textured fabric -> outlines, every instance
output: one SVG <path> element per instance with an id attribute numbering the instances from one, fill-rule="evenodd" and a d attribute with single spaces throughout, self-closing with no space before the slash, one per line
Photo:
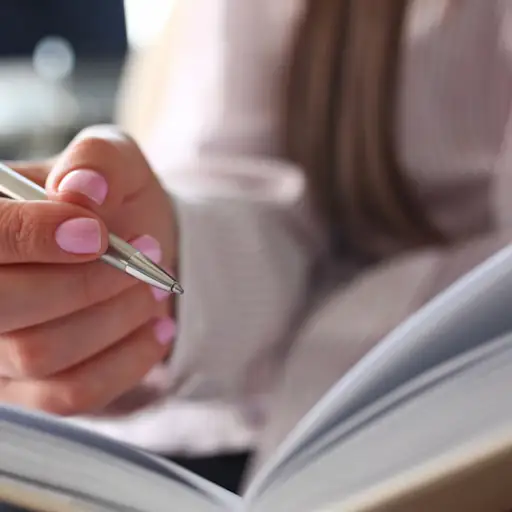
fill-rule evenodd
<path id="1" fill-rule="evenodd" d="M 179 334 L 168 374 L 169 393 L 165 403 L 126 418 L 89 424 L 110 435 L 159 451 L 212 451 L 256 445 L 258 466 L 324 392 L 396 325 L 465 272 L 508 243 L 511 234 L 512 204 L 508 199 L 512 183 L 512 127 L 509 122 L 512 97 L 512 2 L 507 0 L 415 0 L 408 18 L 396 125 L 399 156 L 428 211 L 443 229 L 459 240 L 445 251 L 429 249 L 395 256 L 369 269 L 347 256 L 344 261 L 333 261 L 325 250 L 322 230 L 307 207 L 302 172 L 279 160 L 278 131 L 281 72 L 288 59 L 291 37 L 302 11 L 303 0 L 188 0 L 191 27 L 170 72 L 168 96 L 146 152 L 175 200 L 180 232 L 180 278 L 187 292 L 179 302 Z"/>

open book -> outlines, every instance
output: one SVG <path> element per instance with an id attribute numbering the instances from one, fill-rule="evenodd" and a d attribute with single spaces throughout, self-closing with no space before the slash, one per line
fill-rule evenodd
<path id="1" fill-rule="evenodd" d="M 512 248 L 503 250 L 445 291 L 386 337 L 342 378 L 304 419 L 252 481 L 243 497 L 235 496 L 167 462 L 50 417 L 0 406 L 0 500 L 29 510 L 56 511 L 121 511 L 274 512 L 467 511 L 504 512 L 512 507 Z"/>

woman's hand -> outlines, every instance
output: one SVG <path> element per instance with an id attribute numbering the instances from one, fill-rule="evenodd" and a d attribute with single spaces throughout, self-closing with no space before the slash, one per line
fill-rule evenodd
<path id="1" fill-rule="evenodd" d="M 83 131 L 58 158 L 45 165 L 9 163 L 13 168 L 44 185 L 52 202 L 22 202 L 0 199 L 0 402 L 24 406 L 62 415 L 72 415 L 100 410 L 137 385 L 150 370 L 168 355 L 174 324 L 170 317 L 169 297 L 97 260 L 107 247 L 107 229 L 134 244 L 151 258 L 168 267 L 173 265 L 174 227 L 170 202 L 136 145 L 111 127 L 97 127 Z"/>

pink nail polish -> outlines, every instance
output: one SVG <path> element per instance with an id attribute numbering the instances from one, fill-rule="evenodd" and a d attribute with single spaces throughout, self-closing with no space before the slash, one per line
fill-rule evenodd
<path id="1" fill-rule="evenodd" d="M 55 235 L 55 239 L 59 247 L 64 251 L 75 254 L 93 254 L 99 252 L 101 248 L 101 228 L 99 224 L 95 219 L 89 218 L 77 218 L 63 222 L 57 229 Z"/>
<path id="2" fill-rule="evenodd" d="M 155 323 L 154 329 L 154 333 L 157 340 L 161 345 L 167 345 L 171 343 L 174 337 L 176 329 L 176 325 L 174 321 L 170 318 L 162 318 Z"/>
<path id="3" fill-rule="evenodd" d="M 154 262 L 158 264 L 162 258 L 162 251 L 159 243 L 156 239 L 151 236 L 147 235 L 143 235 L 131 242 L 131 245 L 137 249 Z"/>
<path id="4" fill-rule="evenodd" d="M 58 187 L 58 192 L 70 192 L 79 193 L 86 196 L 94 202 L 99 205 L 103 204 L 106 198 L 108 191 L 108 185 L 104 177 L 96 171 L 88 170 L 75 170 L 66 175 L 61 181 Z"/>
<path id="5" fill-rule="evenodd" d="M 161 289 L 152 286 L 151 289 L 152 292 L 154 297 L 157 302 L 162 302 L 167 299 L 169 299 L 170 295 L 169 293 Z"/>

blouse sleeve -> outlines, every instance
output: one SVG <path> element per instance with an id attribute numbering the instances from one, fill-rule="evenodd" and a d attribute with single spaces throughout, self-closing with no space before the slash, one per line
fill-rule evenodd
<path id="1" fill-rule="evenodd" d="M 230 0 L 188 0 L 188 16 L 182 16 L 181 39 L 172 58 L 167 81 L 168 89 L 161 115 L 145 148 L 150 160 L 173 199 L 179 231 L 179 277 L 185 291 L 178 304 L 178 334 L 171 364 L 175 392 L 202 399 L 214 397 L 235 399 L 262 392 L 270 383 L 288 339 L 293 324 L 308 293 L 312 270 L 323 246 L 323 235 L 309 210 L 303 172 L 280 157 L 278 136 L 281 75 L 297 9 L 289 2 Z"/>

